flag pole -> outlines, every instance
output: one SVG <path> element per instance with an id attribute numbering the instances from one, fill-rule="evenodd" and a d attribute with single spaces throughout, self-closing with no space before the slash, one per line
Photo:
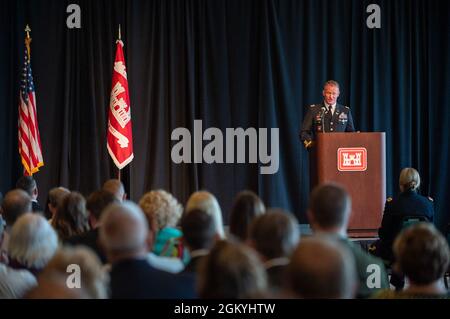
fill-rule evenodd
<path id="1" fill-rule="evenodd" d="M 121 41 L 121 27 L 119 23 L 118 36 L 118 41 Z M 118 180 L 121 181 L 121 169 L 118 169 Z"/>

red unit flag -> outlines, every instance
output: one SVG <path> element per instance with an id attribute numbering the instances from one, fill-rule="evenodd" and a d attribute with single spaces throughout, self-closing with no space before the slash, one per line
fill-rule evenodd
<path id="1" fill-rule="evenodd" d="M 112 81 L 112 86 L 109 109 L 107 140 L 107 148 L 109 153 L 118 169 L 122 169 L 133 160 L 132 128 L 130 102 L 127 77 L 123 47 L 123 42 L 119 39 L 117 42 L 116 53 Z"/>

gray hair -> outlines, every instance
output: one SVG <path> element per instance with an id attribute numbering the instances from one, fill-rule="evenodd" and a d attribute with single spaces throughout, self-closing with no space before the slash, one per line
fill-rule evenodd
<path id="1" fill-rule="evenodd" d="M 58 238 L 56 233 L 44 217 L 40 215 L 31 213 L 26 213 L 18 219 L 12 228 L 8 249 L 9 256 L 24 265 L 30 268 L 43 268 L 54 255 L 58 247 Z"/>

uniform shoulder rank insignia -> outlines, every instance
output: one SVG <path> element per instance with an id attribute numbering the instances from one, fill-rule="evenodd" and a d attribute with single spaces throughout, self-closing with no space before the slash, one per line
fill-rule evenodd
<path id="1" fill-rule="evenodd" d="M 434 199 L 432 197 L 428 197 L 429 200 L 433 202 L 434 202 Z"/>
<path id="2" fill-rule="evenodd" d="M 392 202 L 393 198 L 392 197 L 388 197 L 387 200 L 387 202 Z"/>

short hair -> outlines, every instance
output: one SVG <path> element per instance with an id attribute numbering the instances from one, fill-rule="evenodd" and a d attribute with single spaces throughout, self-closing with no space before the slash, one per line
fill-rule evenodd
<path id="1" fill-rule="evenodd" d="M 31 196 L 33 195 L 33 191 L 37 188 L 37 184 L 35 180 L 32 176 L 23 176 L 19 178 L 16 183 L 16 188 L 22 189 L 23 190 L 29 194 Z"/>
<path id="2" fill-rule="evenodd" d="M 403 230 L 394 242 L 393 249 L 396 259 L 403 273 L 408 277 L 411 282 L 421 285 L 426 285 L 434 282 L 443 276 L 449 265 L 449 247 L 447 241 L 431 223 L 419 223 Z"/>
<path id="3" fill-rule="evenodd" d="M 100 220 L 102 226 L 100 228 L 100 239 L 103 245 L 108 252 L 119 253 L 129 253 L 145 247 L 148 233 L 148 228 L 147 221 L 140 207 L 130 201 L 125 201 L 122 203 L 114 203 L 108 206 L 103 213 Z"/>
<path id="4" fill-rule="evenodd" d="M 158 227 L 158 231 L 164 228 L 169 227 L 176 227 L 180 219 L 183 212 L 183 207 L 173 195 L 163 190 L 155 190 L 147 193 L 140 199 L 139 204 L 145 215 L 147 215 L 152 218 L 155 218 Z"/>
<path id="5" fill-rule="evenodd" d="M 315 220 L 321 227 L 328 228 L 342 226 L 347 222 L 351 208 L 351 198 L 345 189 L 340 185 L 333 183 L 327 183 L 329 184 L 318 185 L 312 192 L 310 198 L 309 209 Z"/>
<path id="6" fill-rule="evenodd" d="M 256 250 L 266 258 L 271 259 L 282 257 L 290 257 L 290 256 L 300 240 L 300 233 L 296 219 L 288 212 L 278 209 L 269 209 L 266 213 L 256 218 L 252 223 L 250 227 L 250 233 L 249 237 L 252 241 Z"/>
<path id="7" fill-rule="evenodd" d="M 189 198 L 187 202 L 185 211 L 188 213 L 194 209 L 199 209 L 204 211 L 212 216 L 215 224 L 216 232 L 220 238 L 225 238 L 225 234 L 223 224 L 222 212 L 219 203 L 216 198 L 212 193 L 205 191 L 197 191 L 192 194 Z"/>
<path id="8" fill-rule="evenodd" d="M 53 217 L 49 207 L 49 205 L 53 207 L 53 208 L 57 210 L 62 204 L 64 197 L 70 193 L 70 192 L 67 188 L 61 187 L 55 187 L 50 190 L 48 194 L 47 203 L 44 210 L 45 210 L 45 217 L 49 218 Z"/>
<path id="9" fill-rule="evenodd" d="M 260 296 L 267 288 L 267 276 L 264 268 L 256 253 L 248 247 L 240 243 L 221 240 L 217 242 L 208 255 L 200 261 L 198 272 L 198 290 L 200 298 L 219 299 L 251 298 Z"/>
<path id="10" fill-rule="evenodd" d="M 103 184 L 102 189 L 111 193 L 114 194 L 119 201 L 122 201 L 125 190 L 123 183 L 118 179 L 109 179 Z"/>
<path id="11" fill-rule="evenodd" d="M 291 262 L 288 266 L 286 276 L 286 283 L 287 289 L 297 297 L 308 298 L 354 298 L 357 279 L 354 257 L 351 252 L 340 243 L 333 241 L 329 238 L 320 236 L 311 236 L 302 240 L 294 252 L 291 258 Z"/>
<path id="12" fill-rule="evenodd" d="M 324 90 L 326 86 L 334 86 L 338 88 L 339 90 L 340 88 L 339 83 L 337 81 L 333 80 L 329 80 L 325 82 L 323 86 Z"/>
<path id="13" fill-rule="evenodd" d="M 12 226 L 20 216 L 28 212 L 31 212 L 32 208 L 32 204 L 30 195 L 21 189 L 15 189 L 10 191 L 6 194 L 2 203 L 2 214 L 7 225 Z"/>
<path id="14" fill-rule="evenodd" d="M 400 174 L 399 180 L 399 184 L 402 191 L 410 190 L 417 191 L 417 190 L 420 186 L 420 176 L 417 170 L 413 168 L 403 168 Z"/>
<path id="15" fill-rule="evenodd" d="M 262 201 L 254 192 L 246 190 L 239 193 L 236 197 L 233 204 L 230 215 L 229 232 L 244 242 L 247 239 L 249 227 L 253 219 L 258 216 L 263 214 L 265 211 L 265 207 Z"/>
<path id="16" fill-rule="evenodd" d="M 216 232 L 214 222 L 212 216 L 201 210 L 195 209 L 186 214 L 184 214 L 181 220 L 181 227 L 183 234 L 183 238 L 191 250 L 204 249 L 209 249 L 213 246 L 215 238 Z"/>
<path id="17" fill-rule="evenodd" d="M 68 266 L 74 264 L 80 266 L 81 276 L 81 286 L 87 298 L 94 299 L 103 299 L 107 298 L 107 288 L 108 278 L 97 255 L 89 248 L 81 246 L 77 247 L 68 247 L 60 248 L 46 266 L 42 273 L 44 276 L 48 274 L 57 273 L 64 275 L 67 275 Z"/>
<path id="18" fill-rule="evenodd" d="M 89 230 L 88 215 L 86 208 L 86 202 L 82 194 L 76 192 L 72 192 L 65 196 L 63 200 L 62 204 L 58 209 L 56 215 L 55 215 L 53 224 L 61 240 L 65 240 L 73 236 L 81 234 Z"/>
<path id="19" fill-rule="evenodd" d="M 58 246 L 58 241 L 57 234 L 44 217 L 38 214 L 26 213 L 18 219 L 12 228 L 8 248 L 8 253 L 11 258 L 30 268 L 42 269 L 54 255 Z"/>
<path id="20" fill-rule="evenodd" d="M 91 193 L 88 197 L 86 201 L 86 208 L 92 216 L 99 220 L 104 209 L 110 204 L 114 202 L 119 202 L 115 195 L 105 190 L 98 190 Z"/>

